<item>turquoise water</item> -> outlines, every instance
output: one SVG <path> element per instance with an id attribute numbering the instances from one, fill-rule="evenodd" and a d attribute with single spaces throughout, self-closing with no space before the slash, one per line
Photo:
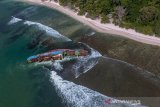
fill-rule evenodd
<path id="1" fill-rule="evenodd" d="M 35 34 L 39 31 L 35 31 L 38 30 L 31 27 L 27 27 L 22 24 L 23 23 L 18 23 L 14 25 L 8 25 L 7 23 L 11 20 L 11 16 L 15 16 L 16 14 L 20 13 L 19 17 L 23 17 L 24 19 L 31 20 L 43 21 L 43 19 L 41 15 L 40 15 L 42 11 L 46 14 L 48 13 L 44 11 L 48 10 L 47 9 L 36 6 L 31 6 L 27 4 L 13 1 L 5 0 L 4 1 L 0 1 L 0 13 L 4 13 L 0 15 L 0 107 L 41 107 L 58 106 L 62 106 L 61 104 L 61 100 L 57 95 L 57 94 L 54 89 L 49 80 L 49 72 L 45 71 L 47 70 L 41 66 L 32 65 L 28 65 L 26 62 L 26 58 L 30 56 L 31 55 L 46 51 L 44 50 L 48 50 L 43 46 L 36 46 L 31 48 L 32 41 L 36 38 Z M 40 12 L 36 12 L 28 18 L 28 13 L 21 14 L 21 12 L 25 9 L 30 7 L 34 9 L 38 8 Z M 48 38 L 47 35 L 46 38 Z M 50 10 L 47 11 L 49 12 Z M 57 17 L 59 16 L 54 16 Z"/>
<path id="2" fill-rule="evenodd" d="M 98 63 L 98 59 L 94 58 L 101 56 L 99 52 L 86 46 L 86 44 L 73 42 L 84 36 L 88 36 L 96 33 L 96 32 L 80 23 L 54 10 L 41 6 L 28 4 L 26 3 L 10 0 L 0 0 L 0 7 L 0 16 L 0 107 L 65 107 L 63 100 L 68 100 L 65 102 L 82 107 L 79 105 L 94 105 L 96 98 L 97 104 L 104 104 L 103 100 L 106 96 L 100 95 L 93 91 L 82 87 L 71 82 L 63 80 L 57 75 L 51 71 L 55 71 L 63 77 L 69 79 L 75 74 L 78 75 L 91 68 Z M 76 60 L 66 62 L 68 63 L 62 62 L 63 63 L 56 62 L 52 65 L 44 64 L 27 64 L 26 59 L 30 56 L 45 52 L 57 48 L 81 48 L 81 47 L 89 49 L 90 54 L 89 58 L 83 58 Z M 123 75 L 123 71 L 128 72 L 127 70 L 123 69 L 130 64 L 125 64 L 122 66 L 115 65 L 122 62 L 116 61 L 110 61 L 108 62 L 104 61 L 104 63 L 100 63 L 101 67 L 96 72 L 102 71 L 107 69 L 106 73 L 107 72 L 111 71 L 107 76 L 111 77 L 109 78 L 107 87 L 113 87 L 112 90 L 117 90 L 116 85 L 118 85 L 123 82 L 124 77 L 113 85 L 111 81 L 115 81 L 115 78 L 117 78 L 117 72 L 114 77 L 112 74 L 112 70 L 116 72 L 117 71 Z M 130 85 L 133 86 L 137 83 L 129 78 L 127 78 L 126 81 L 130 80 L 132 84 Z M 97 66 L 89 72 L 96 70 Z M 59 70 L 61 67 L 66 69 Z M 103 58 L 108 61 L 108 58 Z M 109 65 L 110 62 L 110 66 L 106 66 L 106 64 Z M 109 68 L 114 66 L 117 66 L 113 68 Z M 129 73 L 125 77 L 128 77 Z M 60 93 L 57 93 L 57 89 Z M 144 86 L 140 84 L 141 87 Z M 127 87 L 125 85 L 125 90 Z M 50 74 L 54 74 L 54 76 Z"/>
<path id="3" fill-rule="evenodd" d="M 27 64 L 26 60 L 29 56 L 38 54 L 56 48 L 67 48 L 65 47 L 73 48 L 78 47 L 69 39 L 76 40 L 77 36 L 81 36 L 85 33 L 90 33 L 93 31 L 89 28 L 84 26 L 78 22 L 56 11 L 47 8 L 42 6 L 38 6 L 12 0 L 0 0 L 0 13 L 4 13 L 0 15 L 0 107 L 63 107 L 62 100 L 57 93 L 53 85 L 50 81 L 50 71 L 51 67 L 47 65 Z M 67 38 L 62 35 L 66 35 L 70 38 Z"/>

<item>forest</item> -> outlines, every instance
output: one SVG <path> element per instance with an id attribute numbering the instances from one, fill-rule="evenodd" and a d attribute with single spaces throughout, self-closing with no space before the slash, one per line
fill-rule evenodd
<path id="1" fill-rule="evenodd" d="M 127 29 L 131 28 L 136 30 L 138 32 L 151 35 L 160 36 L 160 0 L 53 0 L 59 2 L 59 4 L 63 6 L 67 6 L 70 8 L 76 10 L 74 11 L 78 11 L 78 15 L 84 15 L 94 20 L 94 19 L 98 18 L 101 19 L 101 23 L 107 23 L 111 22 L 114 23 L 114 24 Z"/>

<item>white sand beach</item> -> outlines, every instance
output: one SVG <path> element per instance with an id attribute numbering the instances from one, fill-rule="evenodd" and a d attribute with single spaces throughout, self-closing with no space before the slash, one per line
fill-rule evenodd
<path id="1" fill-rule="evenodd" d="M 89 18 L 87 18 L 84 16 L 80 16 L 72 10 L 66 7 L 61 6 L 57 3 L 53 1 L 50 2 L 50 1 L 41 2 L 41 0 L 24 0 L 27 2 L 33 3 L 41 5 L 44 5 L 48 7 L 52 8 L 61 12 L 79 21 L 84 24 L 89 26 L 95 30 L 99 32 L 105 33 L 112 34 L 125 37 L 139 42 L 148 44 L 160 46 L 160 38 L 154 36 L 142 34 L 143 33 L 139 33 L 132 29 L 119 28 L 121 27 L 117 26 L 113 25 L 115 24 L 110 23 L 104 24 L 100 23 L 100 20 L 93 20 Z"/>

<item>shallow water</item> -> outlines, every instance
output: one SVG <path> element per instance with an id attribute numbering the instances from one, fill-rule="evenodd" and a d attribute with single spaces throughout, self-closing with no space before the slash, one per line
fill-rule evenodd
<path id="1" fill-rule="evenodd" d="M 38 43 L 38 44 L 34 42 L 36 38 L 37 39 L 40 38 L 34 35 L 38 32 L 36 28 L 32 27 L 25 26 L 25 25 L 21 23 L 23 22 L 13 21 L 16 22 L 9 25 L 8 23 L 12 18 L 15 14 L 20 13 L 26 9 L 32 7 L 26 4 L 12 1 L 11 2 L 7 1 L 0 1 L 0 9 L 1 13 L 5 10 L 5 14 L 1 14 L 0 16 L 1 21 L 0 22 L 0 56 L 0 90 L 0 107 L 42 107 L 50 105 L 52 106 L 56 105 L 58 106 L 62 106 L 61 101 L 50 82 L 49 77 L 49 72 L 44 72 L 47 70 L 43 68 L 43 66 L 32 65 L 28 65 L 26 62 L 26 58 L 30 56 L 31 55 L 39 53 L 44 51 L 45 47 Z M 35 7 L 31 6 L 34 8 L 38 8 L 35 5 Z M 29 13 L 25 13 L 26 16 Z M 47 38 L 45 34 L 43 35 Z"/>
<path id="2" fill-rule="evenodd" d="M 72 106 L 79 106 L 77 107 L 86 106 L 106 106 L 103 101 L 108 97 L 85 87 L 77 85 L 69 81 L 63 80 L 64 79 L 72 80 L 73 78 L 77 77 L 78 79 L 87 72 L 92 72 L 94 69 L 98 71 L 104 69 L 109 69 L 115 66 L 119 72 L 123 73 L 123 67 L 130 66 L 127 64 L 120 66 L 116 65 L 117 63 L 120 64 L 122 63 L 116 60 L 107 62 L 105 60 L 102 64 L 101 58 L 101 54 L 96 50 L 92 46 L 92 48 L 86 44 L 73 42 L 84 36 L 92 36 L 96 35 L 96 32 L 80 23 L 56 11 L 40 6 L 35 6 L 20 2 L 9 0 L 0 1 L 0 13 L 5 13 L 0 15 L 0 60 L 0 107 L 55 107 L 62 107 L 67 105 Z M 40 53 L 45 52 L 51 49 L 55 49 L 58 48 L 67 48 L 76 49 L 83 48 L 88 50 L 90 54 L 85 57 L 76 58 L 73 60 L 55 61 L 54 63 L 50 62 L 43 63 L 27 64 L 26 62 L 26 58 L 32 55 Z M 113 85 L 112 89 L 118 93 L 116 85 Z M 87 95 L 89 101 L 84 101 L 83 97 L 87 97 L 84 95 Z M 65 93 L 66 88 L 67 86 L 70 94 Z M 112 80 L 118 77 L 114 76 L 109 79 Z M 78 88 L 81 89 L 80 92 L 75 93 Z M 99 69 L 98 65 L 103 65 L 101 66 L 103 67 Z M 113 95 L 115 94 L 109 93 L 104 94 Z M 108 63 L 111 65 L 105 68 Z M 121 82 L 116 81 L 118 85 Z M 135 81 L 130 81 L 134 84 L 135 84 Z M 76 100 L 71 100 L 75 97 Z M 126 77 L 129 75 L 126 73 Z M 131 78 L 126 78 L 128 80 Z"/>

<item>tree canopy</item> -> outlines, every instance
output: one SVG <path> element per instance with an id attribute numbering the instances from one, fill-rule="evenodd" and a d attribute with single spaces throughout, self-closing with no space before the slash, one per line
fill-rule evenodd
<path id="1" fill-rule="evenodd" d="M 159 19 L 160 13 L 160 0 L 59 0 L 60 5 L 63 5 L 72 6 L 72 8 L 78 8 L 78 14 L 81 15 L 86 15 L 87 13 L 87 17 L 89 17 L 93 19 L 97 18 L 101 18 L 101 22 L 104 23 L 110 22 L 109 21 L 108 14 L 112 14 L 113 23 L 115 23 L 121 26 L 122 27 L 131 28 L 135 29 L 140 32 L 150 34 L 156 34 L 156 36 L 160 36 L 160 17 Z"/>

